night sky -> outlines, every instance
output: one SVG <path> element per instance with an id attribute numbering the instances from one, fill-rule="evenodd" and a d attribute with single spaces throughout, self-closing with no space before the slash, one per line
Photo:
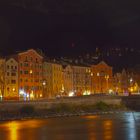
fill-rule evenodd
<path id="1" fill-rule="evenodd" d="M 139 0 L 116 0 L 118 1 L 110 0 L 49 0 L 21 0 L 17 1 L 15 0 L 7 2 L 6 0 L 2 3 L 1 1 L 0 12 L 0 52 L 6 54 L 16 52 L 14 51 L 24 50 L 28 48 L 39 48 L 43 50 L 48 56 L 54 56 L 69 55 L 84 52 L 89 52 L 94 51 L 97 46 L 103 48 L 105 47 L 108 48 L 116 46 L 123 47 L 133 47 L 139 49 L 140 43 L 140 4 Z"/>

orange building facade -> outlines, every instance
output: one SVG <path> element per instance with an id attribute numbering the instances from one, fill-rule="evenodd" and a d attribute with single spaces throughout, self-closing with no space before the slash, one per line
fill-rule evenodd
<path id="1" fill-rule="evenodd" d="M 92 76 L 93 74 L 92 79 L 92 92 L 95 93 L 106 93 L 113 92 L 112 89 L 112 80 L 113 78 L 112 67 L 108 65 L 103 61 L 100 62 L 100 63 L 96 65 L 93 65 L 91 66 Z"/>
<path id="2" fill-rule="evenodd" d="M 42 98 L 42 77 L 43 71 L 42 67 L 43 63 L 43 57 L 34 50 L 32 49 L 29 50 L 18 54 L 19 72 L 19 95 L 21 99 L 24 98 L 32 100 L 33 99 Z"/>

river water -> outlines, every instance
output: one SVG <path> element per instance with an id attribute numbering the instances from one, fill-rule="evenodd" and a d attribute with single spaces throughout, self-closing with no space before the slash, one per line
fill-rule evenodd
<path id="1" fill-rule="evenodd" d="M 140 113 L 136 112 L 132 113 L 120 113 L 116 114 L 96 115 L 87 116 L 75 117 L 53 118 L 45 119 L 38 119 L 28 120 L 16 121 L 4 122 L 0 122 L 0 140 L 140 140 Z"/>

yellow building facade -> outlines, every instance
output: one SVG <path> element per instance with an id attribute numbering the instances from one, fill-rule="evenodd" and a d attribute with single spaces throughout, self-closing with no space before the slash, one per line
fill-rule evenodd
<path id="1" fill-rule="evenodd" d="M 5 59 L 2 59 L 1 57 L 0 62 L 0 99 L 1 101 L 4 94 L 4 89 L 5 75 Z"/>
<path id="2" fill-rule="evenodd" d="M 43 65 L 43 78 L 46 83 L 44 88 L 45 92 L 44 92 L 46 97 L 50 98 L 54 98 L 58 96 L 61 96 L 64 90 L 63 84 L 62 81 L 63 81 L 62 78 L 62 65 L 58 63 L 54 62 L 44 62 Z"/>
<path id="3" fill-rule="evenodd" d="M 62 77 L 63 83 L 62 81 L 63 85 L 63 95 L 66 96 L 71 96 L 73 93 L 74 92 L 73 87 L 73 71 L 71 66 L 69 65 L 65 65 L 64 64 L 62 73 Z"/>
<path id="4" fill-rule="evenodd" d="M 16 100 L 19 98 L 18 85 L 18 63 L 14 58 L 10 58 L 6 60 L 5 65 L 5 86 L 4 99 L 11 100 L 11 99 Z"/>

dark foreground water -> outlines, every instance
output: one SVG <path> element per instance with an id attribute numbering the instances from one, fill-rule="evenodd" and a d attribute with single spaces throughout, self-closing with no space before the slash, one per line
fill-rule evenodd
<path id="1" fill-rule="evenodd" d="M 74 117 L 56 118 L 37 120 L 38 119 L 32 120 L 17 121 L 5 122 L 1 122 L 0 125 L 0 140 L 140 140 L 140 113 L 123 113 L 119 114 L 101 115 L 86 116 L 80 117 Z"/>

